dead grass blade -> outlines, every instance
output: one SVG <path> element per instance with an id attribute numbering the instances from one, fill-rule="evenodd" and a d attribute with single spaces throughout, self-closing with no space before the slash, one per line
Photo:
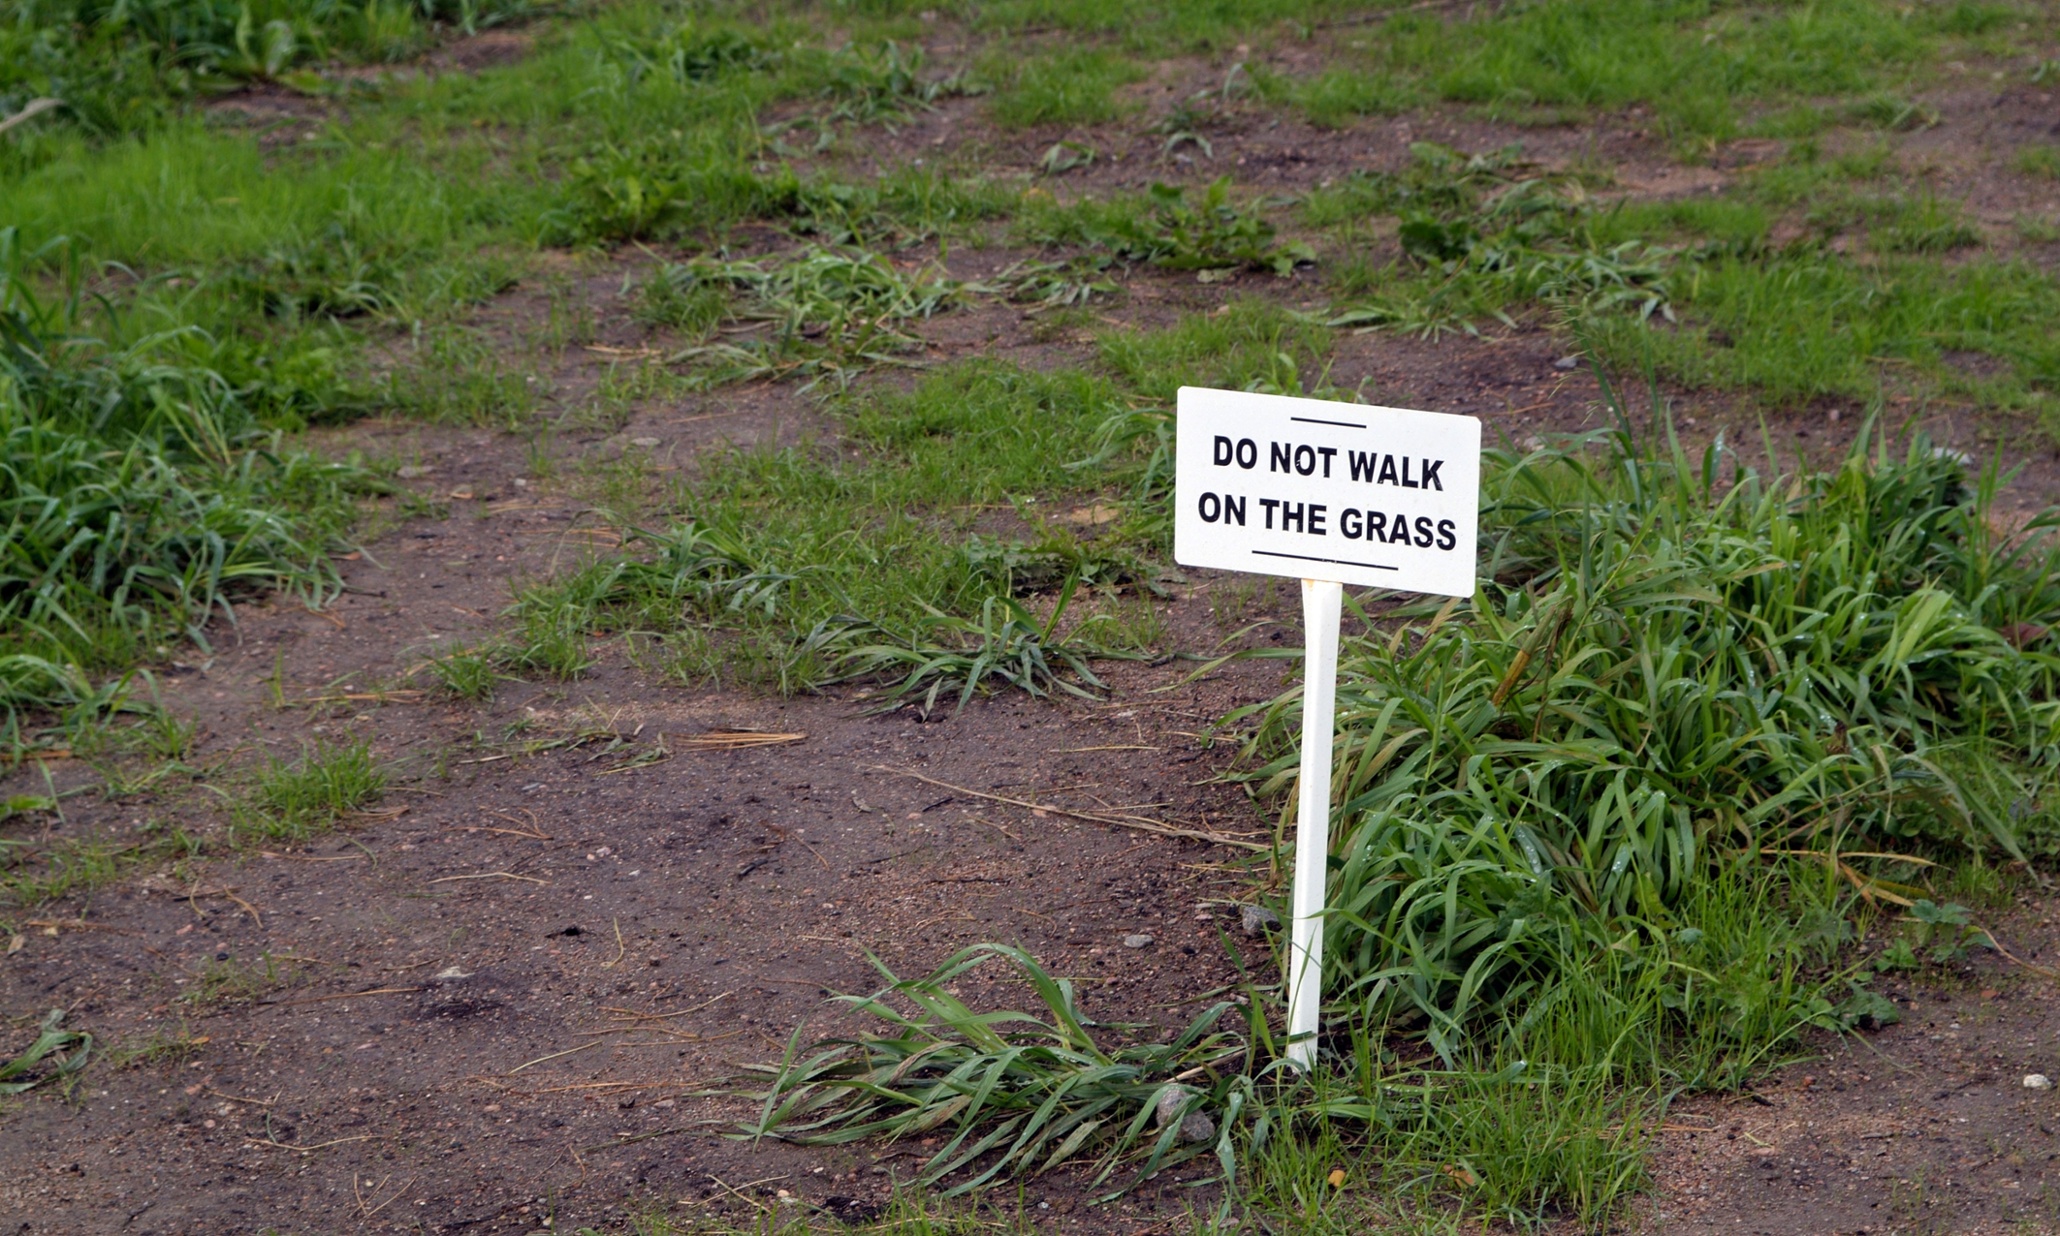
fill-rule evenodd
<path id="1" fill-rule="evenodd" d="M 910 778 L 957 793 L 1037 812 L 1060 815 L 1089 822 L 1162 836 L 1193 840 L 1259 852 L 1267 850 L 1268 846 L 1225 834 L 1173 825 L 1145 817 L 1081 811 L 972 790 L 966 787 L 936 779 L 914 771 L 886 766 L 871 766 L 876 770 Z"/>
<path id="2" fill-rule="evenodd" d="M 799 732 L 786 733 L 743 730 L 716 730 L 694 735 L 674 735 L 682 740 L 685 749 L 693 751 L 725 751 L 794 743 L 806 740 L 807 734 Z"/>

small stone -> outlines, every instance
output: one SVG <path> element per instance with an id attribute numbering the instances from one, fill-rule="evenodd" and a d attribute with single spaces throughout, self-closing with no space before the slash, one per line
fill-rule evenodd
<path id="1" fill-rule="evenodd" d="M 1123 940 L 1124 947 L 1132 949 L 1140 949 L 1150 946 L 1154 941 L 1154 937 L 1148 934 L 1138 933 L 1125 936 Z"/>
<path id="2" fill-rule="evenodd" d="M 2043 1074 L 2037 1073 L 2032 1073 L 2024 1076 L 2022 1083 L 2024 1088 L 2043 1091 L 2052 1089 L 2054 1084 L 2050 1078 Z"/>
<path id="3" fill-rule="evenodd" d="M 1180 1121 L 1180 1140 L 1191 1144 L 1204 1143 L 1215 1139 L 1216 1129 L 1213 1119 L 1204 1112 L 1198 1110 L 1180 1114 L 1195 1099 L 1195 1092 L 1187 1087 L 1175 1084 L 1161 1089 L 1154 1111 L 1154 1126 L 1161 1128 L 1176 1119 Z"/>
<path id="4" fill-rule="evenodd" d="M 422 478 L 433 474 L 436 470 L 434 466 L 428 465 L 406 465 L 397 469 L 396 476 L 405 480 Z"/>
<path id="5" fill-rule="evenodd" d="M 630 440 L 632 445 L 642 448 L 651 448 L 660 445 L 660 439 L 655 437 L 638 437 Z"/>
<path id="6" fill-rule="evenodd" d="M 1154 1110 L 1154 1127 L 1162 1127 L 1170 1121 L 1176 1118 L 1193 1096 L 1193 1092 L 1187 1087 L 1175 1084 L 1167 1086 L 1160 1091 Z"/>
<path id="7" fill-rule="evenodd" d="M 1255 905 L 1245 905 L 1241 907 L 1240 920 L 1241 929 L 1247 937 L 1257 937 L 1269 929 L 1280 927 L 1279 917 L 1267 908 Z"/>
<path id="8" fill-rule="evenodd" d="M 1563 371 L 1569 371 L 1578 367 L 1580 359 L 1579 355 L 1567 355 L 1557 359 L 1552 363 L 1555 369 Z"/>

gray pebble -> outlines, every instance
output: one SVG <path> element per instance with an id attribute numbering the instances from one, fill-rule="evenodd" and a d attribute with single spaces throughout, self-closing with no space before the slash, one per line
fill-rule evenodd
<path id="1" fill-rule="evenodd" d="M 1180 1112 L 1195 1098 L 1195 1092 L 1184 1086 L 1172 1085 L 1162 1089 L 1154 1109 L 1154 1125 L 1161 1128 L 1176 1118 L 1180 1120 L 1179 1140 L 1192 1144 L 1209 1142 L 1215 1138 L 1216 1128 L 1212 1118 L 1202 1111 L 1194 1110 L 1181 1117 Z"/>
<path id="2" fill-rule="evenodd" d="M 1131 949 L 1141 949 L 1151 945 L 1155 938 L 1148 934 L 1139 933 L 1125 936 L 1123 940 L 1124 946 Z"/>
<path id="3" fill-rule="evenodd" d="M 1249 937 L 1259 936 L 1267 929 L 1280 927 L 1280 919 L 1271 911 L 1258 905 L 1243 905 L 1241 909 L 1240 923 L 1243 933 Z"/>

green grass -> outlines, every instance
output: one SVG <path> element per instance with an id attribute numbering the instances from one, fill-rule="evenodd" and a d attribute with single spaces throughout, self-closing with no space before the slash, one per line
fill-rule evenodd
<path id="1" fill-rule="evenodd" d="M 2018 149 L 2012 157 L 2012 167 L 2023 173 L 2052 180 L 2060 180 L 2060 146 L 2048 145 L 2028 145 Z"/>
<path id="2" fill-rule="evenodd" d="M 1303 107 L 1318 123 L 1337 124 L 1363 114 L 1388 114 L 1436 101 L 1475 106 L 1494 116 L 1517 119 L 1577 117 L 1633 108 L 1647 109 L 1665 134 L 1689 150 L 1738 135 L 1750 127 L 1754 110 L 1772 102 L 1881 92 L 1924 74 L 1947 47 L 1957 47 L 2030 18 L 2003 6 L 1900 8 L 1867 0 L 1846 0 L 1799 9 L 1770 5 L 1725 6 L 1701 0 L 1575 0 L 1453 21 L 1440 14 L 1409 11 L 1353 29 L 1345 37 L 1345 65 L 1306 81 L 1262 80 L 1262 94 Z M 1908 112 L 1906 105 L 1877 120 L 1899 126 Z M 1864 113 L 1876 120 L 1880 105 Z"/>
<path id="3" fill-rule="evenodd" d="M 982 72 L 997 84 L 988 112 L 998 124 L 1008 128 L 1025 128 L 1044 125 L 1093 125 L 1115 120 L 1128 110 L 1116 96 L 1117 89 L 1144 76 L 1141 68 L 1126 59 L 1100 49 L 1077 49 L 1029 56 L 998 51 L 982 64 Z"/>
<path id="4" fill-rule="evenodd" d="M 2060 311 L 2060 285 L 2038 267 L 2016 263 L 1949 264 L 1894 258 L 1862 268 L 1815 253 L 1761 262 L 1727 258 L 1699 269 L 1684 300 L 1684 331 L 1628 333 L 1618 324 L 1597 332 L 1606 354 L 1619 361 L 1636 360 L 1646 349 L 1667 376 L 1688 386 L 1750 389 L 1777 403 L 1799 403 L 1822 394 L 1869 401 L 1900 385 L 1920 393 L 1952 379 L 1944 361 L 1951 350 L 1982 354 L 2004 361 L 2014 381 L 1985 394 L 1981 402 L 2009 408 L 2060 390 L 2060 352 L 2041 325 Z"/>
<path id="5" fill-rule="evenodd" d="M 109 5 L 92 0 L 24 0 L 10 6 L 0 37 L 0 118 L 16 113 L 33 97 L 54 97 L 64 102 L 40 122 L 46 127 L 70 126 L 99 137 L 134 132 L 162 123 L 183 103 L 238 84 L 283 80 L 298 89 L 320 92 L 324 83 L 303 66 L 332 57 L 374 63 L 402 60 L 425 49 L 441 35 L 499 24 L 532 11 L 522 0 L 455 3 L 310 3 L 306 0 L 268 0 L 236 6 L 221 3 Z"/>
<path id="6" fill-rule="evenodd" d="M 1971 855 L 1970 871 L 2051 847 L 2060 829 L 2048 808 L 2055 716 L 2046 645 L 2019 650 L 2000 631 L 2049 628 L 2060 599 L 2060 559 L 2048 540 L 1999 540 L 1987 520 L 1994 477 L 1972 483 L 1957 460 L 1917 443 L 1897 454 L 1871 438 L 1830 471 L 1761 476 L 1720 448 L 1691 460 L 1664 430 L 1625 424 L 1613 438 L 1488 458 L 1480 594 L 1344 639 L 1326 957 L 1329 1030 L 1319 1071 L 1303 1079 L 1274 1071 L 1279 990 L 1247 982 L 1242 1005 L 1211 1010 L 1182 1036 L 1106 1051 L 1070 989 L 1010 950 L 968 950 L 932 976 L 847 1000 L 882 1028 L 789 1051 L 750 1133 L 831 1145 L 859 1137 L 932 1133 L 922 1180 L 954 1189 L 1041 1171 L 1050 1158 L 1094 1157 L 1099 1188 L 1151 1174 L 1166 1156 L 1209 1156 L 1212 1172 L 1238 1184 L 1227 1204 L 1339 1232 L 1414 1214 L 1475 1216 L 1490 1223 L 1606 1225 L 1644 1184 L 1646 1140 L 1674 1094 L 1736 1085 L 1801 1048 L 1804 1032 L 1894 1018 L 1849 947 L 1885 904 L 1910 906 L 1910 949 L 1883 953 L 1878 968 L 1952 963 L 1985 940 L 1961 908 L 1918 884 L 1930 856 Z M 1251 725 L 1261 800 L 1293 802 L 1298 690 L 1229 721 Z M 975 1012 L 943 988 L 995 960 L 1039 997 L 1041 1013 Z M 1213 1136 L 1188 1142 L 1150 1113 L 1176 1073 Z M 1334 1167 L 1369 1194 L 1344 1196 L 1329 1181 Z M 1994 876 L 1958 883 L 1994 902 Z"/>
<path id="7" fill-rule="evenodd" d="M 203 638 L 200 626 L 237 599 L 268 589 L 292 589 L 317 602 L 335 586 L 327 555 L 349 515 L 352 496 L 375 487 L 363 470 L 280 448 L 274 427 L 299 420 L 303 387 L 199 328 L 147 331 L 115 311 L 91 312 L 74 264 L 69 284 L 40 297 L 23 269 L 33 264 L 10 229 L 0 231 L 0 564 L 0 725 L 17 745 L 31 712 L 70 708 L 76 718 L 122 705 L 121 682 L 102 688 L 89 676 L 164 656 L 169 642 Z"/>
<path id="8" fill-rule="evenodd" d="M 1379 266 L 1364 261 L 1335 270 L 1333 324 L 1436 335 L 1544 309 L 1619 368 L 1656 364 L 1664 376 L 1687 387 L 1750 391 L 1769 404 L 1793 406 L 1825 396 L 1863 403 L 1894 395 L 1951 397 L 2011 412 L 2048 407 L 2060 385 L 2060 355 L 2045 324 L 2060 316 L 2060 283 L 2036 264 L 1966 252 L 1983 242 L 1953 203 L 1931 196 L 1866 191 L 1889 180 L 1894 169 L 1875 149 L 1824 161 L 1805 150 L 1758 175 L 1740 197 L 1598 207 L 1572 174 L 1542 175 L 1513 151 L 1469 155 L 1421 144 L 1413 167 L 1395 174 L 1359 174 L 1309 196 L 1300 207 L 1305 220 L 1349 241 L 1383 218 L 1397 219 L 1401 258 Z M 1801 204 L 1810 238 L 1776 248 L 1767 240 L 1780 213 Z M 1952 353 L 1980 354 L 2000 362 L 1997 375 L 1975 382 L 1948 364 Z M 1855 234 L 1880 257 L 1856 263 L 1832 243 Z"/>
<path id="9" fill-rule="evenodd" d="M 296 760 L 272 757 L 257 771 L 256 784 L 245 799 L 234 804 L 230 829 L 234 841 L 303 841 L 344 820 L 348 815 L 377 801 L 387 785 L 388 773 L 374 760 L 367 741 L 346 741 L 308 746 Z"/>
<path id="10" fill-rule="evenodd" d="M 753 681 L 795 691 L 855 677 L 879 677 L 934 702 L 1007 683 L 1039 693 L 1096 685 L 1086 658 L 1155 651 L 1133 598 L 1155 583 L 1147 558 L 1164 556 L 1170 425 L 1153 407 L 1190 382 L 1301 393 L 1328 351 L 1328 333 L 1258 301 L 1158 332 L 1110 331 L 1096 372 L 1035 373 L 995 362 L 963 362 L 926 375 L 905 392 L 875 387 L 834 398 L 841 443 L 703 453 L 671 502 L 677 521 L 634 534 L 630 551 L 522 593 L 512 644 L 496 654 L 510 670 L 574 677 L 591 662 L 588 632 L 627 633 L 641 661 L 688 680 Z M 1071 520 L 1076 503 L 1119 501 L 1127 515 L 1089 535 Z M 999 538 L 976 527 L 1005 511 L 1019 530 Z"/>
<path id="11" fill-rule="evenodd" d="M 442 690 L 457 698 L 481 701 L 492 699 L 501 679 L 490 653 L 476 649 L 448 651 L 427 661 L 427 665 L 435 681 Z"/>
<path id="12" fill-rule="evenodd" d="M 804 1144 L 837 1145 L 872 1137 L 898 1138 L 937 1131 L 948 1123 L 953 1134 L 920 1165 L 916 1181 L 927 1186 L 958 1175 L 947 1196 L 967 1192 L 995 1179 L 1052 1170 L 1085 1150 L 1098 1159 L 1090 1189 L 1103 1187 L 1135 1149 L 1137 1180 L 1203 1155 L 1228 1155 L 1237 1114 L 1251 1091 L 1239 1074 L 1252 1063 L 1244 1037 L 1212 1028 L 1236 1007 L 1229 1000 L 1204 1010 L 1170 1042 L 1109 1046 L 1092 1034 L 1071 982 L 1053 978 L 1020 949 L 990 944 L 958 953 L 922 980 L 902 980 L 881 968 L 890 985 L 871 996 L 844 999 L 854 1012 L 887 1022 L 896 1033 L 809 1047 L 773 1069 L 760 1118 L 742 1130 L 753 1139 L 771 1135 Z M 991 959 L 1007 963 L 1035 993 L 1050 1019 L 1015 1012 L 976 1014 L 946 988 Z M 1186 1120 L 1211 1107 L 1226 1111 L 1222 1127 Z M 1203 1076 L 1209 1081 L 1188 1087 L 1175 1078 Z"/>

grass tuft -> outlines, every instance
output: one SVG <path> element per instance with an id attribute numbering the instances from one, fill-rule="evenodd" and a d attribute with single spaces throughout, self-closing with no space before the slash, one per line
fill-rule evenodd
<path id="1" fill-rule="evenodd" d="M 772 1070 L 759 1119 L 741 1132 L 751 1138 L 770 1136 L 805 1145 L 837 1145 L 876 1136 L 892 1139 L 936 1132 L 943 1145 L 925 1159 L 916 1181 L 928 1186 L 963 1173 L 946 1195 L 963 1194 L 1003 1175 L 1032 1176 L 1093 1156 L 1093 1188 L 1105 1184 L 1126 1161 L 1136 1161 L 1136 1179 L 1213 1152 L 1229 1170 L 1232 1131 L 1251 1093 L 1232 1068 L 1249 1054 L 1241 1036 L 1213 1028 L 1234 1006 L 1226 1002 L 1206 1009 L 1172 1042 L 1105 1046 L 1080 1008 L 1071 981 L 1052 978 L 1027 952 L 991 943 L 961 951 L 924 979 L 901 980 L 874 961 L 890 985 L 870 996 L 838 998 L 854 1011 L 887 1023 L 892 1033 L 800 1046 L 799 1033 L 786 1061 Z M 988 961 L 1004 961 L 1043 1004 L 1042 1016 L 1014 1011 L 975 1013 L 947 988 Z"/>
<path id="2" fill-rule="evenodd" d="M 230 831 L 233 839 L 304 841 L 379 799 L 387 783 L 387 772 L 374 761 L 368 741 L 346 741 L 308 746 L 297 759 L 272 758 L 259 771 L 255 789 L 246 801 L 237 804 Z"/>

